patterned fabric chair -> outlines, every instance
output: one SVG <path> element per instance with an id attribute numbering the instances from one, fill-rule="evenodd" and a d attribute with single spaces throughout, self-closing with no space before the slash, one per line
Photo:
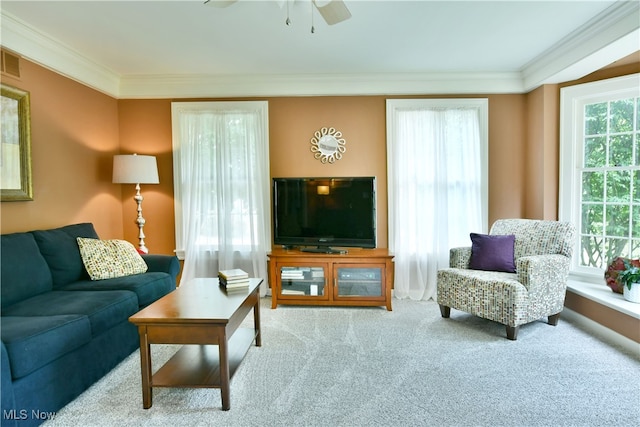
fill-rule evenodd
<path id="1" fill-rule="evenodd" d="M 450 268 L 438 270 L 437 279 L 437 301 L 440 307 L 442 317 L 449 318 L 451 307 L 459 310 L 506 325 L 507 339 L 516 340 L 520 325 L 548 316 L 548 323 L 555 326 L 563 309 L 569 268 L 574 243 L 575 229 L 572 223 L 554 221 L 515 219 L 503 219 L 495 222 L 490 231 L 490 235 L 515 235 L 514 252 L 515 273 L 475 270 L 469 269 L 472 247 L 452 248 L 450 252 Z"/>

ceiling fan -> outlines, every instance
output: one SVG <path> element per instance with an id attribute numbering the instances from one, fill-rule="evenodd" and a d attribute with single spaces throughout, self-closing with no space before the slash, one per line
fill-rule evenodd
<path id="1" fill-rule="evenodd" d="M 328 25 L 333 25 L 349 19 L 352 15 L 342 0 L 310 0 L 313 5 L 318 11 Z M 203 4 L 221 8 L 227 7 L 237 2 L 239 0 L 206 0 Z M 296 0 L 273 0 L 278 2 L 281 8 L 286 2 L 288 14 L 289 3 L 292 3 Z M 291 24 L 287 15 L 287 25 Z"/>

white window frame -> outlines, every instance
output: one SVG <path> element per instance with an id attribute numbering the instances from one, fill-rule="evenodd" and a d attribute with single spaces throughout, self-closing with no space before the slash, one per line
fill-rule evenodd
<path id="1" fill-rule="evenodd" d="M 559 220 L 572 222 L 576 226 L 577 232 L 570 274 L 573 278 L 595 283 L 602 283 L 603 277 L 603 269 L 592 267 L 580 266 L 580 242 L 579 238 L 581 227 L 581 196 L 582 186 L 581 175 L 582 169 L 581 165 L 584 154 L 584 106 L 590 104 L 640 96 L 640 73 L 626 76 L 561 88 L 560 99 L 560 163 L 559 196 Z"/>

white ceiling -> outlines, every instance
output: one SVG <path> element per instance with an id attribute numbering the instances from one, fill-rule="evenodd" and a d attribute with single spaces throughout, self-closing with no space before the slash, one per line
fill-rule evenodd
<path id="1" fill-rule="evenodd" d="M 449 93 L 523 93 L 542 84 L 576 79 L 640 49 L 640 10 L 639 1 L 380 1 L 344 0 L 353 18 L 329 27 L 316 11 L 313 16 L 315 33 L 311 34 L 311 1 L 298 0 L 288 3 L 292 25 L 286 26 L 287 9 L 285 0 L 240 1 L 226 8 L 205 6 L 203 1 L 1 1 L 2 45 L 32 60 L 118 98 L 301 95 Z"/>

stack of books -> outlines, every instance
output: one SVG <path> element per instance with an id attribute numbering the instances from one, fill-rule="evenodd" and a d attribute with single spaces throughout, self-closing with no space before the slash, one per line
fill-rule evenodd
<path id="1" fill-rule="evenodd" d="M 281 270 L 281 279 L 284 280 L 300 280 L 304 279 L 304 268 L 290 267 L 282 267 Z"/>
<path id="2" fill-rule="evenodd" d="M 248 273 L 240 269 L 231 269 L 229 270 L 222 270 L 218 272 L 219 283 L 223 288 L 228 290 L 235 289 L 243 289 L 248 288 L 249 284 L 249 278 Z"/>

